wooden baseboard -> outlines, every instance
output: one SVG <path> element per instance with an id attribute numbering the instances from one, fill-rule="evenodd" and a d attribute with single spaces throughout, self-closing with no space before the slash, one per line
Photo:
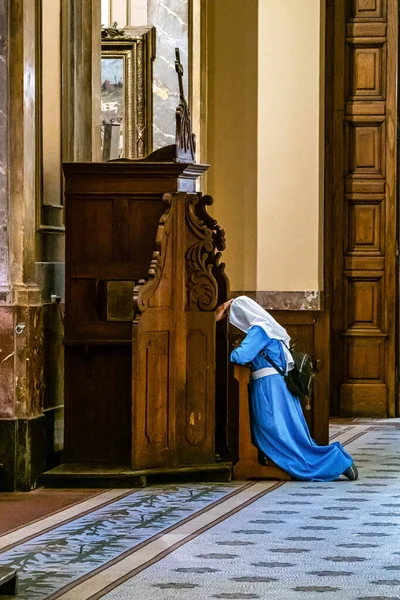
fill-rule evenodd
<path id="1" fill-rule="evenodd" d="M 233 468 L 233 480 L 244 480 L 253 478 L 260 479 L 274 479 L 284 481 L 291 481 L 292 479 L 290 475 L 283 470 L 276 466 L 263 466 L 254 460 L 239 460 L 237 464 Z"/>

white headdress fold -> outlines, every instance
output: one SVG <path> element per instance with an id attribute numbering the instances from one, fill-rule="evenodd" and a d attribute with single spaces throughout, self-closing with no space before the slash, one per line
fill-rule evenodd
<path id="1" fill-rule="evenodd" d="M 284 342 L 283 347 L 287 364 L 286 371 L 290 371 L 293 367 L 293 358 L 288 348 L 290 347 L 290 337 L 285 329 L 265 310 L 255 301 L 245 296 L 239 296 L 233 300 L 230 306 L 229 321 L 236 327 L 247 334 L 250 328 L 254 326 L 260 326 L 267 334 L 271 338 L 280 340 Z"/>

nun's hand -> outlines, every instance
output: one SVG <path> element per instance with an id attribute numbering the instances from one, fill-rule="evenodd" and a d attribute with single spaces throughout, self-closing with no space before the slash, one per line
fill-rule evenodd
<path id="1" fill-rule="evenodd" d="M 227 310 L 228 310 L 233 300 L 233 299 L 230 300 L 218 306 L 215 312 L 215 315 L 216 321 L 220 321 L 227 314 Z"/>
<path id="2" fill-rule="evenodd" d="M 243 340 L 243 338 L 237 337 L 234 341 L 232 345 L 233 350 L 234 349 L 238 348 L 241 344 Z M 243 365 L 246 366 L 248 365 Z"/>

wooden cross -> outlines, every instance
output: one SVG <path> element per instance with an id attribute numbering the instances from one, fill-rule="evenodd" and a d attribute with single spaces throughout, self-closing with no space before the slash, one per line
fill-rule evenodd
<path id="1" fill-rule="evenodd" d="M 183 72 L 184 74 L 183 66 L 180 61 L 180 52 L 179 48 L 175 48 L 175 69 L 178 75 L 179 88 L 180 94 L 180 99 L 185 102 L 184 90 L 183 85 Z"/>

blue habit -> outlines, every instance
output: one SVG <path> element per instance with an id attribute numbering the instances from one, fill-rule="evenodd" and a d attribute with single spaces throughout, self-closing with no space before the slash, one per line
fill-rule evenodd
<path id="1" fill-rule="evenodd" d="M 311 437 L 303 413 L 299 399 L 290 393 L 282 376 L 278 373 L 250 381 L 250 417 L 252 440 L 253 444 L 276 464 L 297 480 L 330 481 L 337 479 L 353 462 L 351 457 L 337 441 L 328 446 L 318 446 Z M 252 326 L 241 345 L 231 353 L 230 360 L 238 364 L 245 364 L 249 363 L 252 371 L 271 366 L 261 354 L 262 350 L 282 369 L 286 369 L 286 362 L 281 341 L 268 337 L 266 332 L 259 326 Z"/>

